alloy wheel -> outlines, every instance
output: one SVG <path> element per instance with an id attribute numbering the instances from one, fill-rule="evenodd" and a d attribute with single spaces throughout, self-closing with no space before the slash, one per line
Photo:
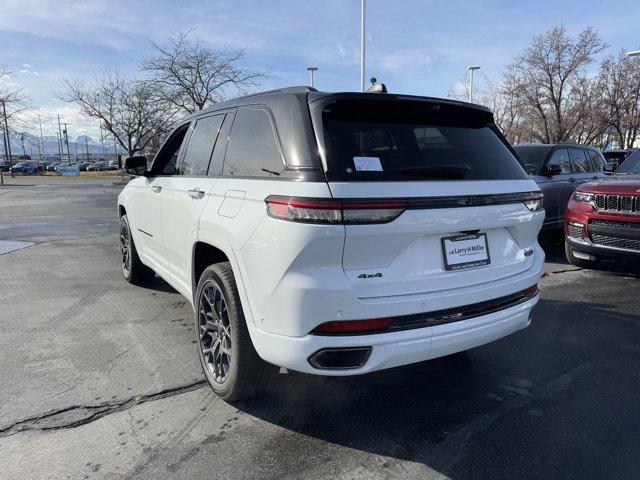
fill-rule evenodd
<path id="1" fill-rule="evenodd" d="M 124 274 L 128 277 L 131 267 L 130 242 L 130 237 L 128 229 L 126 224 L 122 221 L 120 228 L 120 249 L 122 260 L 122 267 Z"/>
<path id="2" fill-rule="evenodd" d="M 232 359 L 232 342 L 228 308 L 221 289 L 213 280 L 209 280 L 202 288 L 198 304 L 199 334 L 199 346 L 203 361 L 209 373 L 216 383 L 221 384 L 226 380 L 229 373 Z"/>

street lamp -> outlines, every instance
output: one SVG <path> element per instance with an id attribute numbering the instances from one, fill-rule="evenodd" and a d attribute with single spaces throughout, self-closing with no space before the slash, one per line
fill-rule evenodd
<path id="1" fill-rule="evenodd" d="M 470 85 L 469 96 L 469 100 L 472 104 L 473 100 L 473 89 L 474 85 L 473 83 L 474 75 L 474 70 L 478 70 L 482 67 L 478 66 L 469 66 L 468 69 L 470 72 Z"/>
<path id="2" fill-rule="evenodd" d="M 365 41 L 366 9 L 366 0 L 361 0 L 361 33 L 360 44 L 361 49 L 360 68 L 360 76 L 361 92 L 365 92 Z"/>
<path id="3" fill-rule="evenodd" d="M 635 50 L 637 51 L 632 51 L 626 52 L 626 55 L 634 57 L 640 56 L 640 50 Z"/>
<path id="4" fill-rule="evenodd" d="M 307 71 L 311 72 L 310 73 L 311 81 L 311 86 L 313 89 L 314 85 L 314 72 L 318 70 L 318 67 L 314 67 L 310 66 L 311 67 L 307 67 Z"/>

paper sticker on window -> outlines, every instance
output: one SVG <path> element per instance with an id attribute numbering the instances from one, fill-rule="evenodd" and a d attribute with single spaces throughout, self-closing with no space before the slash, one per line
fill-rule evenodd
<path id="1" fill-rule="evenodd" d="M 353 157 L 355 167 L 357 171 L 383 171 L 381 163 L 379 157 Z"/>

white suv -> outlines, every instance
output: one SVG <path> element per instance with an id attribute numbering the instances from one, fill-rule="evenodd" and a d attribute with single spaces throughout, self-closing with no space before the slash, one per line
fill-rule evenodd
<path id="1" fill-rule="evenodd" d="M 323 93 L 307 87 L 292 87 L 220 103 L 180 122 L 160 150 L 148 172 L 145 157 L 127 158 L 126 169 L 136 175 L 119 195 L 120 237 L 124 277 L 132 283 L 143 283 L 159 275 L 193 303 L 199 359 L 213 391 L 229 401 L 248 394 L 266 363 L 297 371 L 323 375 L 353 375 L 418 362 L 479 346 L 528 326 L 545 257 L 536 239 L 544 217 L 539 190 L 514 158 L 513 151 L 494 124 L 491 112 L 483 107 L 449 100 L 379 93 Z"/>

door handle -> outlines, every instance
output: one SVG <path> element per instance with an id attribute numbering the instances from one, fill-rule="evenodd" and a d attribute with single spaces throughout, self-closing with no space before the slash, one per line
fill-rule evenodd
<path id="1" fill-rule="evenodd" d="M 570 178 L 567 180 L 571 183 L 575 183 L 576 181 L 576 179 L 574 178 Z"/>
<path id="2" fill-rule="evenodd" d="M 196 188 L 186 191 L 188 192 L 188 193 L 192 198 L 199 199 L 203 198 L 205 194 L 205 192 Z"/>
<path id="3" fill-rule="evenodd" d="M 162 190 L 162 186 L 156 185 L 152 186 L 152 188 L 156 194 L 161 192 Z"/>

